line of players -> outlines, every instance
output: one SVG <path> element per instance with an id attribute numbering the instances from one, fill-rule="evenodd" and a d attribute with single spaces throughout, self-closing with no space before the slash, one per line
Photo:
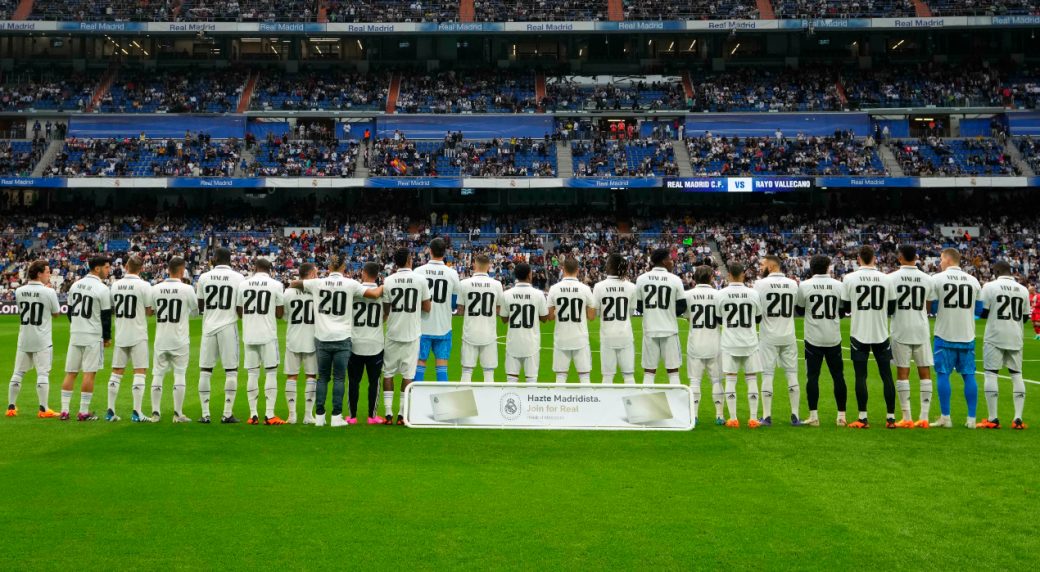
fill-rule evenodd
<path id="1" fill-rule="evenodd" d="M 792 412 L 791 425 L 818 426 L 819 379 L 824 361 L 833 379 L 839 426 L 867 428 L 867 364 L 872 354 L 883 380 L 887 428 L 950 426 L 950 374 L 956 371 L 963 377 L 969 428 L 976 428 L 975 319 L 986 318 L 983 358 L 988 416 L 978 427 L 997 428 L 997 373 L 1006 368 L 1013 382 L 1014 428 L 1021 429 L 1025 390 L 1022 375 L 1023 323 L 1028 320 L 1029 292 L 1014 280 L 1006 262 L 993 264 L 997 279 L 984 286 L 960 268 L 960 253 L 952 248 L 941 252 L 941 272 L 931 277 L 918 269 L 914 247 L 899 247 L 900 269 L 887 275 L 877 270 L 872 248 L 859 249 L 859 269 L 840 282 L 829 276 L 830 258 L 818 255 L 811 260 L 812 279 L 799 283 L 783 275 L 779 257 L 762 258 L 762 278 L 748 288 L 741 265 L 727 266 L 729 284 L 720 291 L 711 286 L 714 270 L 704 265 L 694 272 L 695 287 L 685 292 L 667 249 L 652 252 L 653 268 L 632 282 L 625 279 L 627 261 L 616 253 L 606 259 L 607 278 L 591 288 L 579 281 L 577 260 L 565 259 L 562 278 L 546 295 L 532 287 L 529 265 L 514 266 L 515 286 L 508 290 L 488 275 L 490 259 L 476 255 L 472 277 L 464 280 L 445 262 L 446 242 L 436 238 L 430 245 L 430 263 L 412 270 L 412 253 L 403 248 L 394 253 L 395 272 L 378 285 L 380 265 L 364 264 L 360 282 L 345 277 L 345 259 L 333 255 L 324 279 L 311 264 L 300 265 L 299 278 L 287 288 L 270 276 L 271 262 L 259 257 L 249 278 L 231 269 L 228 249 L 216 248 L 211 269 L 199 278 L 194 288 L 187 283 L 183 258 L 170 259 L 167 279 L 153 286 L 138 276 L 142 261 L 131 256 L 125 277 L 106 287 L 110 264 L 104 256 L 89 260 L 90 272 L 69 290 L 70 339 L 59 415 L 47 408 L 52 319 L 60 309 L 43 260 L 29 265 L 29 283 L 16 291 L 21 321 L 15 369 L 10 386 L 8 417 L 18 414 L 14 404 L 25 372 L 37 369 L 40 416 L 68 419 L 75 379 L 83 373 L 78 420 L 97 420 L 90 408 L 95 373 L 101 369 L 114 317 L 116 329 L 106 420 L 118 421 L 114 406 L 127 364 L 134 364 L 132 421 L 160 421 L 164 377 L 173 370 L 173 422 L 190 422 L 183 411 L 189 351 L 189 318 L 203 314 L 199 386 L 203 423 L 210 423 L 210 378 L 218 361 L 225 370 L 223 423 L 238 423 L 232 412 L 237 393 L 241 321 L 251 425 L 296 423 L 299 372 L 305 372 L 305 423 L 325 425 L 328 385 L 332 386 L 331 426 L 356 424 L 361 379 L 368 374 L 368 424 L 404 424 L 391 413 L 397 378 L 402 392 L 413 379 L 424 379 L 428 356 L 434 355 L 437 381 L 447 381 L 454 312 L 463 316 L 460 381 L 469 382 L 478 364 L 489 382 L 498 366 L 497 319 L 506 323 L 505 366 L 508 381 L 538 381 L 542 322 L 554 321 L 552 368 L 558 383 L 565 383 L 572 366 L 582 384 L 592 381 L 588 322 L 600 319 L 600 364 L 603 382 L 635 383 L 635 347 L 631 316 L 642 314 L 642 378 L 652 383 L 662 362 L 670 384 L 680 384 L 681 353 L 678 317 L 688 320 L 687 375 L 698 411 L 703 376 L 710 380 L 717 424 L 737 428 L 737 380 L 745 373 L 751 427 L 771 426 L 774 370 L 783 369 Z M 858 417 L 847 424 L 840 319 L 848 315 Z M 287 421 L 275 415 L 279 361 L 277 319 L 287 320 L 285 354 Z M 801 419 L 795 315 L 803 315 L 809 417 Z M 151 416 L 141 413 L 149 355 L 147 317 L 154 314 L 156 323 L 151 386 Z M 918 421 L 913 421 L 910 399 L 910 362 L 918 371 L 920 402 Z M 938 376 L 941 417 L 929 424 L 933 364 Z M 379 379 L 383 379 L 384 417 L 375 414 Z M 263 418 L 257 413 L 261 377 L 267 404 Z M 929 311 L 936 315 L 935 338 L 930 344 Z M 348 415 L 342 411 L 349 376 Z M 903 420 L 894 419 L 897 395 Z"/>

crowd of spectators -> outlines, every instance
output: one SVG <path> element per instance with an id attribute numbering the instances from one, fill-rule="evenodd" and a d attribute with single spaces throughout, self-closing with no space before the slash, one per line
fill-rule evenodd
<path id="1" fill-rule="evenodd" d="M 538 106 L 535 97 L 534 75 L 528 71 L 520 72 L 501 70 L 478 70 L 474 71 L 449 71 L 422 74 L 414 73 L 404 74 L 396 107 L 397 113 L 509 113 L 534 112 Z"/>
<path id="2" fill-rule="evenodd" d="M 299 124 L 295 132 L 279 135 L 269 132 L 264 140 L 253 150 L 255 161 L 242 166 L 246 176 L 257 177 L 350 177 L 354 175 L 360 151 L 360 143 L 355 139 L 339 140 L 334 132 L 318 124 L 309 125 Z"/>
<path id="3" fill-rule="evenodd" d="M 30 176 L 46 150 L 49 144 L 45 138 L 37 137 L 29 141 L 12 141 L 4 140 L 0 141 L 0 175 L 9 176 L 25 177 Z"/>
<path id="4" fill-rule="evenodd" d="M 647 81 L 640 77 L 613 77 L 607 80 L 594 76 L 563 76 L 548 79 L 546 85 L 546 98 L 543 104 L 545 109 L 553 111 L 668 110 L 677 110 L 686 108 L 685 92 L 678 78 Z"/>
<path id="5" fill-rule="evenodd" d="M 741 68 L 729 70 L 723 73 L 704 73 L 693 75 L 693 97 L 689 107 L 694 111 L 725 112 L 812 111 L 840 111 L 845 107 L 837 89 L 837 76 L 830 69 L 797 69 Z"/>
<path id="6" fill-rule="evenodd" d="M 474 0 L 475 21 L 496 22 L 519 21 L 533 22 L 542 21 L 601 21 L 607 19 L 607 2 L 603 0 L 595 0 L 591 2 L 579 0 L 517 0 L 513 2 L 502 2 L 494 0 Z"/>
<path id="7" fill-rule="evenodd" d="M 759 15 L 757 3 L 753 0 L 624 0 L 624 20 L 713 20 L 736 19 L 757 19 Z"/>
<path id="8" fill-rule="evenodd" d="M 322 71 L 313 70 L 296 74 L 286 74 L 274 70 L 262 71 L 251 102 L 251 110 L 303 110 L 341 110 L 382 111 L 386 104 L 386 96 L 390 83 L 390 74 L 368 74 L 335 69 Z"/>
<path id="9" fill-rule="evenodd" d="M 453 22 L 459 19 L 459 0 L 363 0 L 359 1 L 347 0 L 319 0 L 319 6 L 324 4 L 329 23 L 371 22 Z"/>
<path id="10" fill-rule="evenodd" d="M 877 176 L 886 174 L 872 137 L 858 138 L 850 131 L 837 131 L 834 135 L 821 137 L 799 134 L 789 138 L 778 129 L 773 137 L 723 137 L 709 133 L 685 139 L 694 174 L 703 176 L 756 175 L 849 176 Z"/>
<path id="11" fill-rule="evenodd" d="M 773 7 L 777 18 L 792 19 L 853 18 L 882 18 L 913 17 L 917 14 L 912 0 L 854 0 L 850 1 L 828 0 L 773 0 Z"/>
<path id="12" fill-rule="evenodd" d="M 1040 15 L 1040 4 L 1035 0 L 926 0 L 934 16 L 975 15 Z"/>
<path id="13" fill-rule="evenodd" d="M 85 110 L 89 104 L 97 87 L 96 79 L 87 74 L 72 72 L 53 73 L 28 69 L 3 72 L 3 80 L 0 84 L 0 111 L 46 110 L 62 111 Z"/>
<path id="14" fill-rule="evenodd" d="M 223 70 L 171 69 L 165 68 L 161 70 L 122 71 L 99 102 L 100 111 L 120 113 L 224 113 L 235 112 L 248 75 L 247 71 L 235 68 Z"/>
<path id="15" fill-rule="evenodd" d="M 1021 174 L 1000 142 L 992 138 L 950 139 L 930 136 L 915 140 L 895 140 L 890 144 L 904 174 L 910 176 L 974 176 L 979 175 L 1012 176 Z"/>
<path id="16" fill-rule="evenodd" d="M 656 176 L 679 176 L 679 168 L 676 162 L 672 141 L 662 141 L 651 138 L 639 138 L 628 140 L 607 139 L 599 137 L 590 141 L 576 141 L 571 143 L 571 151 L 574 162 L 574 175 L 579 177 L 592 176 L 645 177 Z"/>
<path id="17" fill-rule="evenodd" d="M 73 138 L 66 140 L 62 150 L 44 173 L 49 176 L 74 177 L 108 176 L 114 177 L 227 177 L 236 175 L 241 158 L 241 143 L 235 139 L 216 141 L 204 133 L 193 134 L 189 132 L 183 138 L 148 139 L 144 134 L 136 138 Z"/>
<path id="18" fill-rule="evenodd" d="M 442 141 L 414 141 L 397 132 L 393 136 L 374 141 L 372 156 L 366 155 L 366 164 L 373 176 L 451 176 L 474 177 L 551 177 L 557 174 L 555 150 L 553 143 L 548 139 L 518 138 L 494 138 L 487 140 L 466 140 L 461 132 L 448 132 Z"/>

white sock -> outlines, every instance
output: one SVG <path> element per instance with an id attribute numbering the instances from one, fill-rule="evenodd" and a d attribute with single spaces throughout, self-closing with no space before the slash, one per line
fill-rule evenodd
<path id="1" fill-rule="evenodd" d="M 997 408 L 999 391 L 998 388 L 997 374 L 992 372 L 986 371 L 984 374 L 984 388 L 985 398 L 987 405 L 987 419 L 994 419 L 998 418 Z"/>
<path id="2" fill-rule="evenodd" d="M 233 415 L 233 408 L 237 393 L 237 384 L 238 378 L 237 371 L 233 371 L 231 372 L 226 372 L 226 377 L 224 393 L 225 393 L 225 399 L 223 415 L 225 417 L 229 417 Z"/>
<path id="3" fill-rule="evenodd" d="M 557 373 L 556 376 L 556 383 L 560 384 L 567 383 L 567 379 L 568 375 L 567 373 Z"/>
<path id="4" fill-rule="evenodd" d="M 1014 419 L 1022 419 L 1025 397 L 1025 387 L 1023 377 L 1021 372 L 1011 373 L 1010 375 L 1012 383 L 1014 415 Z"/>
<path id="5" fill-rule="evenodd" d="M 725 375 L 725 396 L 727 408 L 730 415 L 729 419 L 737 419 L 737 400 L 736 391 L 738 375 L 730 372 Z"/>
<path id="6" fill-rule="evenodd" d="M 199 396 L 203 417 L 210 417 L 210 406 L 211 378 L 212 372 L 201 371 L 200 374 L 198 389 Z M 153 377 L 153 387 L 154 385 L 154 375 Z"/>
<path id="7" fill-rule="evenodd" d="M 186 390 L 186 372 L 174 372 L 173 398 L 174 402 L 174 411 L 175 415 L 183 415 L 183 406 Z"/>
<path id="8" fill-rule="evenodd" d="M 392 416 L 393 400 L 394 393 L 393 390 L 383 390 L 384 410 L 384 414 L 387 416 Z"/>
<path id="9" fill-rule="evenodd" d="M 930 405 L 933 392 L 933 382 L 930 380 L 921 380 L 920 385 L 920 402 L 921 408 L 919 416 L 919 419 L 926 420 L 929 418 L 930 410 Z"/>
<path id="10" fill-rule="evenodd" d="M 750 419 L 757 419 L 758 405 L 759 397 L 758 381 L 755 375 L 745 373 L 745 378 L 748 388 L 748 399 L 750 414 Z"/>
<path id="11" fill-rule="evenodd" d="M 773 371 L 768 373 L 762 373 L 761 386 L 762 419 L 771 417 L 772 408 L 773 386 L 773 379 L 774 375 Z"/>
<path id="12" fill-rule="evenodd" d="M 287 380 L 284 392 L 285 392 L 285 396 L 288 407 L 289 415 L 289 419 L 295 420 L 296 414 L 297 382 L 294 380 Z"/>
<path id="13" fill-rule="evenodd" d="M 67 390 L 61 390 L 61 412 L 65 413 L 69 412 L 70 405 L 73 394 L 73 391 Z"/>
<path id="14" fill-rule="evenodd" d="M 605 384 L 609 385 L 614 383 L 616 373 L 610 373 L 609 375 L 605 372 L 601 372 L 601 384 Z"/>
<path id="15" fill-rule="evenodd" d="M 818 411 L 816 410 L 810 410 L 809 413 L 808 420 L 818 420 Z"/>
<path id="16" fill-rule="evenodd" d="M 161 401 L 163 390 L 162 386 L 165 375 L 157 375 L 153 372 L 150 389 L 151 395 L 151 409 L 153 413 L 161 413 Z"/>
<path id="17" fill-rule="evenodd" d="M 507 382 L 514 383 L 518 382 L 519 380 L 519 376 L 517 375 L 507 374 Z"/>
<path id="18" fill-rule="evenodd" d="M 800 419 L 800 386 L 798 380 L 797 370 L 787 370 L 785 373 L 785 378 L 788 385 L 789 398 L 789 402 L 791 406 L 791 413 Z"/>
<path id="19" fill-rule="evenodd" d="M 625 384 L 635 384 L 636 382 L 634 372 L 629 373 L 622 373 L 623 380 Z"/>
<path id="20" fill-rule="evenodd" d="M 642 384 L 656 384 L 656 371 L 652 372 L 644 370 L 644 374 L 642 378 Z"/>
<path id="21" fill-rule="evenodd" d="M 669 372 L 667 375 L 669 383 L 673 385 L 680 385 L 681 381 L 680 376 L 678 371 L 673 372 Z"/>
<path id="22" fill-rule="evenodd" d="M 274 418 L 278 391 L 277 369 L 272 368 L 267 370 L 265 374 L 264 386 L 265 398 L 265 416 L 268 418 Z"/>
<path id="23" fill-rule="evenodd" d="M 314 404 L 316 400 L 316 379 L 312 377 L 308 377 L 305 381 L 305 418 L 313 419 L 314 415 Z"/>
<path id="24" fill-rule="evenodd" d="M 721 381 L 712 381 L 712 397 L 715 408 L 715 415 L 718 420 L 724 417 L 724 412 L 725 392 Z"/>
<path id="25" fill-rule="evenodd" d="M 693 410 L 695 420 L 698 416 L 699 406 L 701 399 L 701 384 L 692 380 L 689 380 L 689 386 L 691 390 L 693 399 Z"/>
<path id="26" fill-rule="evenodd" d="M 868 413 L 865 411 L 860 411 L 859 413 L 858 420 L 867 419 Z"/>
<path id="27" fill-rule="evenodd" d="M 48 407 L 49 397 L 49 372 L 37 372 L 37 383 L 36 387 L 39 404 L 45 411 Z"/>
<path id="28" fill-rule="evenodd" d="M 483 369 L 483 382 L 495 382 L 494 375 L 494 369 Z"/>
<path id="29" fill-rule="evenodd" d="M 146 378 L 145 374 L 137 374 L 135 373 L 132 386 L 133 410 L 139 414 L 142 414 L 143 399 L 146 383 Z"/>
<path id="30" fill-rule="evenodd" d="M 912 419 L 910 403 L 910 384 L 909 380 L 896 380 L 896 387 L 902 413 L 903 420 L 907 420 Z"/>
<path id="31" fill-rule="evenodd" d="M 80 401 L 80 413 L 83 414 L 90 412 L 90 406 L 92 398 L 92 392 L 81 392 Z"/>
<path id="32" fill-rule="evenodd" d="M 250 417 L 254 417 L 258 415 L 257 412 L 259 393 L 259 383 L 260 369 L 249 369 L 247 372 L 247 397 L 250 413 Z"/>
<path id="33" fill-rule="evenodd" d="M 579 372 L 578 376 L 579 378 L 579 382 L 583 384 L 591 384 L 591 372 Z"/>
<path id="34" fill-rule="evenodd" d="M 112 373 L 108 384 L 107 401 L 107 409 L 115 412 L 115 405 L 118 398 L 118 394 L 121 383 L 121 375 Z"/>
<path id="35" fill-rule="evenodd" d="M 9 387 L 9 398 L 8 403 L 12 405 L 16 404 L 17 399 L 20 392 L 22 380 L 24 375 L 25 374 L 16 372 L 12 376 Z"/>

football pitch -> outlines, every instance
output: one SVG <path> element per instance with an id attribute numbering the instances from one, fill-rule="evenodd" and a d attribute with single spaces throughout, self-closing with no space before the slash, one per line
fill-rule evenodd
<path id="1" fill-rule="evenodd" d="M 0 561 L 7 569 L 77 568 L 296 569 L 738 569 L 1032 569 L 1040 552 L 1036 523 L 1040 508 L 1040 425 L 1023 432 L 1009 430 L 1012 410 L 1010 380 L 1001 378 L 1000 417 L 1006 428 L 994 431 L 964 429 L 965 406 L 959 376 L 953 376 L 953 429 L 885 430 L 881 384 L 871 363 L 871 430 L 837 428 L 829 375 L 821 380 L 820 428 L 788 426 L 789 405 L 782 379 L 777 379 L 772 428 L 730 429 L 714 426 L 710 385 L 703 381 L 699 428 L 691 432 L 427 430 L 359 425 L 353 427 L 174 425 L 170 421 L 172 375 L 166 379 L 162 424 L 130 424 L 131 373 L 123 379 L 119 402 L 120 423 L 83 423 L 36 419 L 35 373 L 26 375 L 18 404 L 20 417 L 0 420 Z M 1040 349 L 1029 326 L 1025 352 L 1026 424 L 1040 422 Z M 0 318 L 0 392 L 5 398 L 18 331 L 16 317 Z M 57 410 L 69 323 L 56 318 L 54 368 L 51 377 L 51 407 Z M 185 414 L 198 419 L 197 357 L 201 321 L 194 320 Z M 92 409 L 102 414 L 106 403 L 108 368 L 99 373 Z M 450 377 L 458 379 L 461 323 L 457 321 Z M 248 412 L 242 371 L 235 412 L 244 421 Z M 851 364 L 846 361 L 850 421 L 856 417 Z M 542 350 L 541 380 L 552 380 L 550 351 Z M 213 395 L 221 394 L 223 375 L 213 375 Z M 551 324 L 546 324 L 542 346 L 551 348 Z M 746 386 L 738 385 L 739 404 L 746 411 Z M 284 396 L 279 392 L 277 415 L 286 416 Z M 979 363 L 980 413 L 985 412 Z M 598 356 L 594 354 L 593 382 L 598 381 Z M 937 395 L 929 418 L 939 416 Z M 805 414 L 804 361 L 801 415 Z"/>

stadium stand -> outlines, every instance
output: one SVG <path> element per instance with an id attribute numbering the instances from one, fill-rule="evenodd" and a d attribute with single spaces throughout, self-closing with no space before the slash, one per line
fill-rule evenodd
<path id="1" fill-rule="evenodd" d="M 683 0 L 675 1 L 653 0 L 625 0 L 624 5 L 624 15 L 626 20 L 690 20 L 713 19 L 757 19 L 759 15 L 756 3 L 752 0 Z"/>
<path id="2" fill-rule="evenodd" d="M 828 137 L 817 137 L 800 134 L 794 137 L 754 137 L 743 138 L 715 136 L 709 133 L 701 136 L 688 138 L 686 142 L 694 173 L 700 175 L 817 175 L 867 176 L 884 175 L 886 171 L 876 151 L 873 138 L 856 138 L 850 133 L 841 133 Z"/>
<path id="3" fill-rule="evenodd" d="M 367 163 L 372 174 L 379 176 L 448 176 L 503 177 L 555 176 L 558 169 L 554 147 L 547 141 L 528 138 L 496 139 L 481 141 L 466 140 L 461 133 L 448 133 L 442 141 L 413 141 L 397 134 L 392 138 L 385 138 L 375 142 L 373 154 Z"/>
<path id="4" fill-rule="evenodd" d="M 385 74 L 363 74 L 337 69 L 320 71 L 315 70 L 294 74 L 286 74 L 279 72 L 263 73 L 255 89 L 250 109 L 261 110 L 344 110 L 377 111 L 384 109 L 390 80 Z"/>
<path id="5" fill-rule="evenodd" d="M 143 137 L 120 139 L 73 139 L 66 141 L 61 153 L 47 169 L 47 174 L 54 176 L 80 177 L 101 176 L 144 177 L 166 177 L 231 176 L 235 174 L 240 158 L 241 145 L 238 140 L 213 141 L 209 136 L 202 134 L 193 135 L 189 133 L 182 139 L 149 140 Z"/>
<path id="6" fill-rule="evenodd" d="M 475 17 L 476 21 L 494 22 L 517 21 L 599 21 L 607 19 L 607 2 L 603 0 L 588 2 L 577 0 L 519 0 L 515 2 L 500 2 L 493 0 L 474 0 Z"/>
<path id="7" fill-rule="evenodd" d="M 24 177 L 30 176 L 33 170 L 42 157 L 48 145 L 47 141 L 41 137 L 26 141 L 0 141 L 0 175 Z"/>
<path id="8" fill-rule="evenodd" d="M 155 71 L 126 71 L 121 73 L 100 102 L 100 111 L 110 113 L 226 113 L 236 111 L 239 98 L 248 73 L 243 70 L 164 69 L 160 74 Z"/>
<path id="9" fill-rule="evenodd" d="M 555 111 L 653 110 L 685 108 L 685 95 L 678 76 L 562 76 L 547 79 L 546 85 L 547 95 L 545 104 L 546 108 Z"/>
<path id="10" fill-rule="evenodd" d="M 572 155 L 574 163 L 574 175 L 579 176 L 672 176 L 680 174 L 671 141 L 660 142 L 648 138 L 625 141 L 597 139 L 592 141 L 576 141 L 571 143 Z"/>
<path id="11" fill-rule="evenodd" d="M 939 176 L 1016 175 L 1020 174 L 1003 147 L 997 140 L 990 138 L 956 139 L 942 139 L 932 136 L 916 140 L 895 140 L 891 144 L 902 169 L 905 174 L 913 176 Z"/>
<path id="12" fill-rule="evenodd" d="M 462 72 L 450 71 L 433 74 L 407 74 L 402 81 L 396 109 L 398 113 L 501 113 L 534 112 L 538 106 L 535 100 L 535 79 L 532 73 L 480 70 Z"/>
<path id="13" fill-rule="evenodd" d="M 328 0 L 323 2 L 327 11 L 329 22 L 336 23 L 363 22 L 452 22 L 459 20 L 459 4 L 457 0 L 370 0 L 360 1 Z M 319 7 L 323 1 L 319 0 Z"/>

